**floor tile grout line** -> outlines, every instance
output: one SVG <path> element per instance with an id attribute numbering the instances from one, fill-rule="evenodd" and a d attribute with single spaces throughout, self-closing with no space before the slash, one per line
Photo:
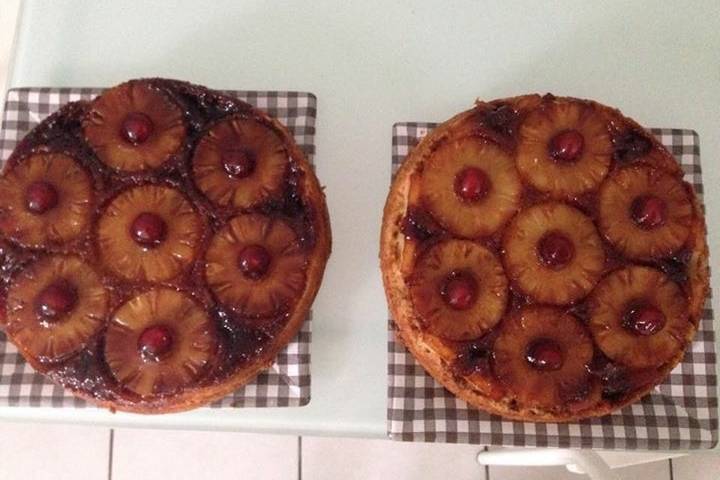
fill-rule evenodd
<path id="1" fill-rule="evenodd" d="M 669 473 L 669 480 L 674 480 L 673 463 L 672 459 L 668 459 Z"/>
<path id="2" fill-rule="evenodd" d="M 302 480 L 302 436 L 298 436 L 297 450 L 298 452 L 298 480 Z"/>
<path id="3" fill-rule="evenodd" d="M 114 439 L 114 429 L 110 429 L 109 441 L 109 445 L 108 468 L 108 480 L 112 480 L 113 459 Z"/>
<path id="4" fill-rule="evenodd" d="M 490 470 L 489 465 L 485 464 L 484 466 L 485 476 L 485 480 L 490 480 Z M 489 451 L 488 446 L 484 446 L 483 449 L 483 451 Z"/>

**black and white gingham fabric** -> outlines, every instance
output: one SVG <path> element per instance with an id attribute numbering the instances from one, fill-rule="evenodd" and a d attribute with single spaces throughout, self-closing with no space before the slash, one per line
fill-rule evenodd
<path id="1" fill-rule="evenodd" d="M 471 443 L 490 445 L 619 449 L 689 449 L 712 448 L 718 442 L 718 400 L 713 312 L 708 298 L 696 337 L 681 363 L 674 369 L 666 380 L 641 401 L 605 417 L 567 424 L 519 422 L 509 421 L 473 408 L 447 391 L 424 370 L 400 342 L 396 341 L 390 320 L 388 348 L 388 433 L 394 439 L 408 441 Z M 671 129 L 651 129 L 652 133 L 670 150 L 681 164 L 687 181 L 693 184 L 701 200 L 703 192 L 698 135 L 693 130 Z M 393 175 L 412 149 L 437 123 L 397 123 L 393 128 L 392 161 Z"/>
<path id="2" fill-rule="evenodd" d="M 272 366 L 253 381 L 230 395 L 209 406 L 213 408 L 303 406 L 310 401 L 310 358 L 311 324 L 309 316 L 298 335 L 280 352 Z M 4 164 L 20 139 L 46 117 L 68 102 L 91 99 L 103 91 L 97 88 L 21 88 L 8 91 L 0 136 L 0 162 Z M 50 407 L 83 407 L 90 406 L 86 402 L 73 396 L 31 368 L 4 335 L 0 332 L 0 405 Z M 316 98 L 313 94 L 300 92 L 248 91 L 224 91 L 225 94 L 239 98 L 269 113 L 286 125 L 311 162 L 315 151 L 314 142 L 316 110 Z"/>

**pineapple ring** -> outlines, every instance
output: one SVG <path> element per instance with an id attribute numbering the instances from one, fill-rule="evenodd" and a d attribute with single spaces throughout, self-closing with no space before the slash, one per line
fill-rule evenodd
<path id="1" fill-rule="evenodd" d="M 669 255 L 683 246 L 690 233 L 690 227 L 693 221 L 693 208 L 683 183 L 678 179 L 661 170 L 643 164 L 622 169 L 610 176 L 600 189 L 599 198 L 599 229 L 613 246 L 626 256 L 635 259 L 650 259 L 663 257 Z M 651 195 L 663 201 L 666 206 L 666 218 L 663 224 L 651 229 L 642 228 L 632 219 L 631 212 L 634 200 L 645 195 Z"/>
<path id="2" fill-rule="evenodd" d="M 107 363 L 113 375 L 121 385 L 144 397 L 171 393 L 191 384 L 195 384 L 205 374 L 217 347 L 213 323 L 202 307 L 187 295 L 168 288 L 160 288 L 148 291 L 131 299 L 119 307 L 110 320 L 107 330 L 104 351 Z M 159 325 L 172 335 L 166 350 L 161 358 L 148 359 L 143 353 L 140 343 L 143 333 Z"/>
<path id="3" fill-rule="evenodd" d="M 77 238 L 88 226 L 93 204 L 93 191 L 90 176 L 68 155 L 57 153 L 42 153 L 32 155 L 17 164 L 0 178 L 0 196 L 3 200 L 0 210 L 0 233 L 24 246 L 39 248 L 54 244 L 62 244 Z M 51 191 L 42 194 L 46 209 L 38 210 L 33 214 L 28 207 L 29 189 L 42 184 Z"/>
<path id="4" fill-rule="evenodd" d="M 611 138 L 607 128 L 605 117 L 590 105 L 576 100 L 553 99 L 551 103 L 545 104 L 528 114 L 520 129 L 517 151 L 517 167 L 523 179 L 542 192 L 549 193 L 554 199 L 565 199 L 575 197 L 596 189 L 607 175 L 611 162 L 613 151 Z M 557 135 L 569 131 L 577 131 L 582 136 L 583 146 L 576 160 L 569 162 L 557 161 L 552 158 L 549 151 L 550 144 Z"/>
<path id="5" fill-rule="evenodd" d="M 689 340 L 692 329 L 687 310 L 687 301 L 680 288 L 663 273 L 652 268 L 640 266 L 630 266 L 611 273 L 600 282 L 589 298 L 590 321 L 589 326 L 595 340 L 601 350 L 611 359 L 634 368 L 643 368 L 659 366 L 668 361 L 678 353 Z M 637 335 L 622 325 L 629 305 L 639 300 L 648 303 L 662 313 L 666 321 L 660 330 L 651 335 Z"/>
<path id="6" fill-rule="evenodd" d="M 425 164 L 420 181 L 421 200 L 445 226 L 462 237 L 473 238 L 491 235 L 509 220 L 519 207 L 522 186 L 512 158 L 497 146 L 478 137 L 468 137 L 442 146 L 435 150 Z M 484 174 L 489 184 L 489 188 L 479 200 L 469 202 L 462 199 L 456 194 L 456 182 L 458 175 L 467 169 L 477 169 Z"/>
<path id="7" fill-rule="evenodd" d="M 179 151 L 185 141 L 186 127 L 181 109 L 158 89 L 145 82 L 130 81 L 110 89 L 94 99 L 83 121 L 83 127 L 85 138 L 102 162 L 117 171 L 134 172 L 157 168 Z M 122 134 L 127 123 L 134 115 L 149 121 L 148 130 L 140 142 L 132 142 Z"/>
<path id="8" fill-rule="evenodd" d="M 164 186 L 150 185 L 143 185 L 126 190 L 113 199 L 102 214 L 98 225 L 97 240 L 102 261 L 106 268 L 127 280 L 159 282 L 173 279 L 189 266 L 196 257 L 203 233 L 203 221 L 190 202 L 176 189 Z M 136 241 L 132 236 L 131 227 L 136 218 L 145 213 L 150 213 L 163 220 L 165 228 L 163 241 L 151 248 Z"/>
<path id="9" fill-rule="evenodd" d="M 273 130 L 256 120 L 238 117 L 231 117 L 221 121 L 207 131 L 198 143 L 192 162 L 194 180 L 199 189 L 214 203 L 220 206 L 232 206 L 238 208 L 246 208 L 257 204 L 277 194 L 282 187 L 284 178 L 289 164 L 287 151 L 282 140 Z"/>
<path id="10" fill-rule="evenodd" d="M 206 265 L 205 274 L 209 287 L 221 302 L 246 317 L 271 317 L 291 308 L 294 300 L 300 297 L 305 286 L 306 278 L 307 259 L 301 248 L 296 234 L 290 226 L 279 218 L 272 218 L 258 214 L 246 214 L 235 217 L 211 239 L 206 255 Z M 251 276 L 243 273 L 242 266 L 237 260 L 247 247 L 255 249 L 259 246 L 268 259 L 261 275 Z"/>
<path id="11" fill-rule="evenodd" d="M 578 210 L 561 202 L 547 202 L 534 205 L 518 214 L 512 221 L 506 230 L 503 240 L 504 254 L 503 258 L 508 277 L 526 294 L 540 302 L 557 305 L 564 305 L 578 300 L 586 295 L 599 280 L 604 267 L 605 255 L 601 240 L 592 221 Z M 538 247 L 548 233 L 556 233 L 570 241 L 575 253 L 559 268 L 548 267 L 541 260 L 538 253 Z"/>
<path id="12" fill-rule="evenodd" d="M 465 240 L 448 240 L 433 246 L 418 259 L 415 269 L 408 282 L 411 298 L 418 313 L 421 325 L 434 335 L 453 340 L 468 340 L 477 338 L 497 324 L 505 311 L 508 297 L 508 283 L 499 260 L 491 251 L 477 243 Z M 476 288 L 473 301 L 462 309 L 452 308 L 444 297 L 443 290 L 453 272 L 460 272 L 473 278 Z"/>
<path id="13" fill-rule="evenodd" d="M 89 340 L 102 328 L 108 308 L 109 296 L 104 287 L 98 274 L 88 265 L 75 256 L 50 256 L 37 261 L 23 270 L 10 286 L 7 298 L 7 332 L 24 353 L 35 359 L 42 361 L 54 361 L 63 360 L 83 349 Z M 42 295 L 51 285 L 58 285 L 58 281 L 70 286 L 74 294 L 72 300 L 66 304 L 66 312 L 55 321 L 46 320 L 39 312 Z"/>
<path id="14" fill-rule="evenodd" d="M 506 318 L 500 325 L 500 333 L 494 344 L 492 362 L 493 371 L 498 378 L 518 399 L 522 405 L 535 405 L 543 407 L 552 407 L 565 404 L 572 400 L 582 401 L 576 394 L 590 387 L 587 366 L 593 358 L 593 344 L 587 329 L 574 317 L 555 307 L 531 306 L 522 309 Z M 533 344 L 540 340 L 550 340 L 558 347 L 561 355 L 561 365 L 554 369 L 543 369 L 532 366 L 526 357 Z"/>

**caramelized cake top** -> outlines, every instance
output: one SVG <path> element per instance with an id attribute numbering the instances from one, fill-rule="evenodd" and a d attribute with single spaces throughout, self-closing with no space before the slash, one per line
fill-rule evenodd
<path id="1" fill-rule="evenodd" d="M 37 126 L 17 145 L 0 178 L 0 287 L 2 327 L 33 367 L 79 396 L 114 409 L 151 413 L 185 410 L 229 394 L 271 364 L 275 354 L 293 338 L 306 316 L 319 285 L 331 243 L 325 200 L 311 167 L 285 127 L 268 115 L 246 103 L 196 85 L 165 79 L 132 80 L 108 90 L 90 102 L 70 102 Z"/>
<path id="2" fill-rule="evenodd" d="M 381 258 L 385 287 L 399 337 L 430 374 L 457 395 L 476 406 L 509 418 L 540 421 L 562 421 L 606 414 L 641 397 L 662 380 L 681 359 L 696 330 L 708 287 L 707 250 L 703 215 L 692 187 L 683 180 L 683 171 L 669 152 L 642 127 L 616 110 L 592 101 L 546 95 L 529 95 L 481 103 L 438 126 L 411 151 L 394 180 L 385 209 L 381 239 Z"/>

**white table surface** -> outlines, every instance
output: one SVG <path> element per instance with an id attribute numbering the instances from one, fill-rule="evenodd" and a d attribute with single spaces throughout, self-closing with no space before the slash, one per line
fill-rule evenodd
<path id="1" fill-rule="evenodd" d="M 334 2 L 329 0 L 273 2 L 263 1 L 130 1 L 68 0 L 47 2 L 28 0 L 23 4 L 8 86 L 110 86 L 132 77 L 159 76 L 179 78 L 221 89 L 288 89 L 309 91 L 318 95 L 317 172 L 326 189 L 335 243 L 322 288 L 313 308 L 312 402 L 304 408 L 203 410 L 155 417 L 110 413 L 94 409 L 0 408 L 0 418 L 10 419 L 176 428 L 221 429 L 336 435 L 385 436 L 386 429 L 386 308 L 377 259 L 380 219 L 390 177 L 391 125 L 404 120 L 440 121 L 471 105 L 475 97 L 490 99 L 534 91 L 593 98 L 617 107 L 646 126 L 694 128 L 700 133 L 710 242 L 714 266 L 720 248 L 720 166 L 720 17 L 717 0 L 694 2 L 584 2 L 460 1 Z"/>

